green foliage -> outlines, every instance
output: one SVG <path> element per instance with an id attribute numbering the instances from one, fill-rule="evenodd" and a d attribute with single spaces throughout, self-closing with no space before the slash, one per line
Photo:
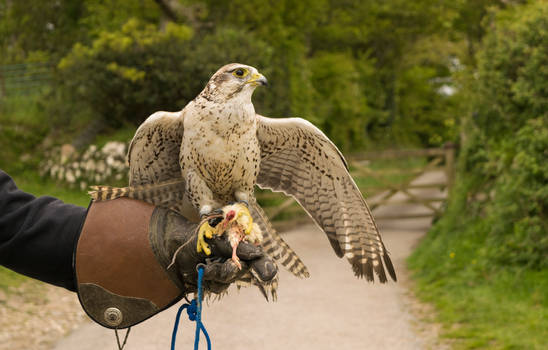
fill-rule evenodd
<path id="1" fill-rule="evenodd" d="M 492 223 L 477 215 L 470 214 L 481 210 L 486 203 L 469 202 L 469 191 L 474 181 L 462 176 L 453 189 L 447 213 L 434 226 L 413 253 L 408 262 L 417 283 L 416 289 L 418 296 L 436 306 L 438 320 L 446 326 L 442 333 L 444 337 L 452 338 L 454 349 L 543 349 L 548 331 L 548 269 L 531 269 L 524 265 L 499 263 L 496 254 L 500 246 L 509 244 L 507 238 L 505 242 L 495 241 L 490 231 Z M 525 246 L 520 243 L 524 251 L 513 250 L 515 254 L 524 254 L 535 248 L 531 245 Z"/>
<path id="2" fill-rule="evenodd" d="M 71 100 L 82 101 L 86 107 L 96 115 L 115 125 L 120 125 L 126 122 L 139 123 L 154 111 L 168 109 L 186 104 L 191 94 L 185 81 L 193 79 L 183 68 L 185 51 L 189 49 L 188 43 L 192 35 L 192 30 L 185 26 L 170 23 L 163 32 L 157 30 L 155 26 L 132 19 L 125 24 L 120 31 L 113 32 L 107 31 L 101 32 L 96 40 L 89 46 L 76 44 L 71 51 L 59 64 L 59 78 L 58 82 L 64 101 Z"/>
<path id="3" fill-rule="evenodd" d="M 33 57 L 39 56 L 46 60 L 56 61 L 65 55 L 76 42 L 88 43 L 97 37 L 100 32 L 106 30 L 117 30 L 133 16 L 149 23 L 157 22 L 160 17 L 160 12 L 154 0 L 60 0 L 56 1 L 46 0 L 21 1 L 5 0 L 0 0 L 0 48 L 3 52 L 0 56 L 0 62 L 5 63 L 27 61 L 33 61 Z"/>
<path id="4" fill-rule="evenodd" d="M 546 152 L 548 148 L 548 120 L 544 117 L 529 119 L 526 125 L 518 130 L 513 140 L 503 140 L 502 149 L 497 155 L 498 162 L 505 164 L 495 181 L 493 187 L 493 201 L 486 209 L 486 220 L 491 223 L 491 234 L 488 243 L 492 250 L 493 259 L 500 264 L 523 266 L 539 269 L 548 268 L 548 219 L 547 215 L 548 205 L 548 156 Z"/>
<path id="5" fill-rule="evenodd" d="M 274 85 L 268 93 L 276 102 L 268 112 L 283 116 L 294 115 L 306 117 L 318 125 L 345 150 L 361 148 L 375 143 L 437 145 L 455 138 L 455 118 L 447 112 L 448 101 L 441 98 L 433 78 L 450 75 L 446 65 L 452 52 L 447 45 L 437 45 L 430 57 L 421 52 L 422 45 L 446 20 L 446 13 L 454 13 L 454 9 L 444 4 L 437 8 L 427 1 L 413 1 L 392 0 L 383 2 L 345 1 L 334 2 L 285 0 L 266 5 L 260 0 L 205 1 L 208 9 L 206 20 L 248 29 L 275 49 L 268 78 Z M 203 1 L 189 1 L 194 4 Z"/>
<path id="6" fill-rule="evenodd" d="M 509 10 L 499 13 L 495 22 L 491 24 L 497 28 L 487 35 L 483 48 L 479 55 L 477 76 L 474 81 L 472 106 L 475 115 L 466 124 L 467 139 L 462 156 L 462 172 L 474 183 L 468 192 L 488 194 L 490 200 L 483 205 L 481 214 L 489 224 L 490 244 L 499 263 L 531 266 L 537 268 L 548 267 L 548 250 L 546 206 L 548 201 L 548 165 L 546 151 L 548 147 L 548 91 L 545 83 L 548 79 L 548 5 L 540 2 L 513 11 Z"/>
<path id="7" fill-rule="evenodd" d="M 4 63 L 19 62 L 33 56 L 39 55 L 48 59 L 55 53 L 64 54 L 73 42 L 82 37 L 82 33 L 78 26 L 78 20 L 83 10 L 83 2 L 70 0 L 51 1 L 47 0 L 21 1 L 0 0 L 0 47 L 2 51 L 0 62 Z"/>
<path id="8" fill-rule="evenodd" d="M 79 27 L 86 32 L 88 38 L 94 39 L 100 36 L 103 31 L 116 31 L 123 27 L 126 22 L 133 18 L 137 18 L 144 23 L 156 24 L 161 17 L 161 12 L 155 0 L 123 1 L 125 0 L 79 0 L 85 9 L 79 21 Z"/>
<path id="9" fill-rule="evenodd" d="M 7 291 L 11 287 L 16 287 L 20 285 L 22 283 L 28 279 L 24 277 L 24 276 L 10 270 L 1 266 L 0 267 L 0 291 Z"/>
<path id="10" fill-rule="evenodd" d="M 24 2 L 14 4 L 5 0 L 0 13 L 10 20 L 0 27 L 0 46 L 13 53 L 9 60 L 41 57 L 58 62 L 57 58 L 62 57 L 53 95 L 47 96 L 48 110 L 62 124 L 77 129 L 94 119 L 102 118 L 117 126 L 138 123 L 157 109 L 177 110 L 201 90 L 212 73 L 225 63 L 236 61 L 256 66 L 268 77 L 272 87 L 257 91 L 254 99 L 258 112 L 270 116 L 298 116 L 310 119 L 346 150 L 389 145 L 439 145 L 455 138 L 458 121 L 452 108 L 456 102 L 439 94 L 440 81 L 448 81 L 450 59 L 463 53 L 462 35 L 458 31 L 449 36 L 439 33 L 448 28 L 461 28 L 463 18 L 479 22 L 484 11 L 474 17 L 466 15 L 468 8 L 483 9 L 495 1 L 484 1 L 479 5 L 463 2 L 442 1 L 434 7 L 430 1 L 344 1 L 286 0 L 267 3 L 259 0 L 234 0 L 230 1 L 188 0 L 169 3 L 183 25 L 167 22 L 168 16 L 154 0 L 133 1 L 123 0 L 81 1 L 77 4 L 64 0 L 53 5 L 41 0 L 36 4 L 45 13 L 45 17 L 18 32 L 23 17 L 14 15 L 26 13 L 30 19 L 39 15 Z M 46 35 L 42 27 L 50 23 L 67 23 Z M 38 44 L 51 41 L 56 37 L 57 48 Z M 50 21 L 52 11 L 57 11 L 57 19 Z M 17 44 L 11 46 L 8 37 Z"/>
<path id="11" fill-rule="evenodd" d="M 314 101 L 318 101 L 313 105 L 313 110 L 310 114 L 316 118 L 310 118 L 323 128 L 324 132 L 332 136 L 332 140 L 337 144 L 346 149 L 353 147 L 363 146 L 363 132 L 367 125 L 367 104 L 362 92 L 358 71 L 354 64 L 354 60 L 350 57 L 341 53 L 323 53 L 315 56 L 311 61 L 311 82 L 316 94 Z"/>
<path id="12" fill-rule="evenodd" d="M 515 6 L 491 14 L 491 20 L 484 24 L 489 30 L 477 55 L 478 69 L 469 73 L 461 94 L 466 102 L 462 109 L 472 111 L 463 124 L 462 150 L 459 156 L 456 183 L 452 190 L 446 213 L 435 225 L 409 260 L 410 265 L 418 282 L 420 296 L 436 304 L 441 322 L 460 325 L 444 331 L 447 337 L 459 338 L 454 348 L 471 349 L 481 348 L 498 349 L 543 349 L 548 331 L 548 221 L 547 214 L 548 190 L 548 92 L 546 88 L 548 56 L 548 4 L 542 0 L 522 6 Z"/>
<path id="13" fill-rule="evenodd" d="M 104 31 L 88 46 L 77 44 L 72 50 L 59 64 L 59 89 L 63 94 L 56 106 L 62 101 L 70 99 L 83 102 L 83 109 L 88 110 L 115 125 L 121 125 L 125 123 L 138 124 L 156 110 L 176 110 L 181 108 L 202 90 L 210 76 L 221 66 L 229 62 L 244 62 L 260 67 L 269 67 L 272 50 L 268 45 L 258 39 L 251 33 L 238 29 L 226 27 L 218 27 L 215 32 L 192 40 L 192 30 L 187 26 L 168 23 L 165 31 L 158 31 L 155 26 L 131 19 L 118 32 Z M 267 98 L 263 103 L 257 103 L 257 108 L 260 112 L 263 105 L 272 105 L 276 102 Z"/>
<path id="14" fill-rule="evenodd" d="M 437 310 L 437 320 L 445 325 L 442 333 L 444 337 L 452 338 L 453 349 L 544 349 L 546 336 L 548 332 L 548 292 L 548 270 L 532 270 L 513 267 L 502 267 L 495 264 L 488 256 L 486 249 L 489 243 L 485 233 L 488 228 L 482 220 L 471 220 L 459 215 L 452 220 L 443 219 L 427 236 L 409 260 L 409 265 L 414 271 L 413 275 L 417 282 L 417 293 L 422 299 L 435 305 Z"/>
<path id="15" fill-rule="evenodd" d="M 78 130 L 96 118 L 108 119 L 115 126 L 138 123 L 156 109 L 177 110 L 199 92 L 211 74 L 222 65 L 232 61 L 238 61 L 256 66 L 268 77 L 272 88 L 257 91 L 254 101 L 259 112 L 271 116 L 298 116 L 310 119 L 346 150 L 387 145 L 411 145 L 436 146 L 455 139 L 459 118 L 456 99 L 441 95 L 438 90 L 442 84 L 454 85 L 450 78 L 451 60 L 457 57 L 463 62 L 471 62 L 475 48 L 486 30 L 480 25 L 490 6 L 508 6 L 506 1 L 499 0 L 419 1 L 396 0 L 368 1 L 284 0 L 266 3 L 261 0 L 194 0 L 162 1 L 172 10 L 166 12 L 160 1 L 104 0 L 16 1 L 0 0 L 0 47 L 3 52 L 1 62 L 48 60 L 55 64 L 63 57 L 53 94 L 46 97 L 49 113 L 55 116 L 58 124 Z"/>
<path id="16" fill-rule="evenodd" d="M 29 167 L 36 167 L 42 155 L 39 152 L 35 153 L 32 150 L 40 144 L 48 132 L 47 118 L 43 111 L 44 107 L 37 96 L 13 96 L 8 98 L 4 98 L 0 104 L 0 140 L 0 147 L 1 151 L 0 160 L 0 169 L 13 172 L 20 172 L 25 170 Z"/>

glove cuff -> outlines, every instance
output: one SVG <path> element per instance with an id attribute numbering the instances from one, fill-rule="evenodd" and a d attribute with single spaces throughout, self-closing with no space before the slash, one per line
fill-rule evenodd
<path id="1" fill-rule="evenodd" d="M 74 261 L 78 295 L 83 308 L 94 321 L 108 328 L 126 328 L 141 322 L 172 305 L 182 298 L 182 292 L 169 276 L 153 251 L 149 239 L 149 229 L 154 206 L 135 200 L 121 198 L 115 200 L 100 202 L 93 202 L 90 207 L 78 241 Z"/>

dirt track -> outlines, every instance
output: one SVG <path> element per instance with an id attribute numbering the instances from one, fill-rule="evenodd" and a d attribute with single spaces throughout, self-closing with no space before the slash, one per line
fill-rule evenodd
<path id="1" fill-rule="evenodd" d="M 348 263 L 336 257 L 324 235 L 313 225 L 307 225 L 286 233 L 284 237 L 300 256 L 311 272 L 311 277 L 306 280 L 297 279 L 285 271 L 281 271 L 277 303 L 266 303 L 258 291 L 250 288 L 238 292 L 234 289 L 220 302 L 215 302 L 204 308 L 203 321 L 211 337 L 214 349 L 340 349 L 426 349 L 436 335 L 428 331 L 417 332 L 421 325 L 410 312 L 414 302 L 407 289 L 404 260 L 410 253 L 413 247 L 430 225 L 429 218 L 397 221 L 379 222 L 383 239 L 391 254 L 400 282 L 383 285 L 367 283 L 355 278 Z M 177 306 L 132 329 L 126 349 L 168 349 Z M 113 332 L 88 322 L 54 346 L 54 350 L 82 349 L 117 349 Z M 179 349 L 192 348 L 195 327 L 185 316 L 180 325 L 177 342 Z M 379 208 L 376 213 L 417 212 L 423 210 L 415 205 L 399 205 Z M 443 173 L 429 173 L 416 180 L 417 183 L 443 178 Z M 433 190 L 415 190 L 415 194 L 432 197 L 443 195 Z M 206 348 L 203 338 L 200 348 Z M 396 194 L 395 201 L 403 194 Z"/>

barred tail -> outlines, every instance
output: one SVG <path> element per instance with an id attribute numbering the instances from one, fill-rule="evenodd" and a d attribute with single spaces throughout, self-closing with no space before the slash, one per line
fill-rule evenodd
<path id="1" fill-rule="evenodd" d="M 105 201 L 114 199 L 122 197 L 126 197 L 133 198 L 130 196 L 131 188 L 129 187 L 124 187 L 122 188 L 106 186 L 91 186 L 92 191 L 89 191 L 88 193 L 94 201 Z"/>
<path id="2" fill-rule="evenodd" d="M 156 205 L 162 205 L 168 203 L 173 203 L 178 201 L 182 201 L 185 190 L 185 181 L 181 179 L 177 179 L 158 183 L 125 187 L 122 188 L 106 186 L 91 186 L 92 191 L 88 192 L 94 201 L 101 201 L 112 200 L 117 198 L 124 197 L 140 200 Z"/>
<path id="3" fill-rule="evenodd" d="M 256 272 L 252 268 L 247 273 L 242 276 L 236 281 L 236 285 L 239 290 L 244 287 L 248 287 L 253 285 L 257 287 L 263 296 L 265 297 L 266 301 L 271 301 L 276 302 L 277 300 L 278 278 L 277 274 L 271 281 L 266 282 L 262 281 Z"/>
<path id="4" fill-rule="evenodd" d="M 266 254 L 278 262 L 294 275 L 301 278 L 306 278 L 310 276 L 309 272 L 307 268 L 298 256 L 293 250 L 282 238 L 273 227 L 265 213 L 255 200 L 250 205 L 251 213 L 255 222 L 260 226 L 264 238 L 261 244 Z"/>

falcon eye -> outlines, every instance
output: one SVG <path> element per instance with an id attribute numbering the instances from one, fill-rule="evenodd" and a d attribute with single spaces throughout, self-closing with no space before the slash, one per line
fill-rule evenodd
<path id="1" fill-rule="evenodd" d="M 244 77 L 248 74 L 248 70 L 244 68 L 239 68 L 233 71 L 233 75 L 240 78 Z"/>

